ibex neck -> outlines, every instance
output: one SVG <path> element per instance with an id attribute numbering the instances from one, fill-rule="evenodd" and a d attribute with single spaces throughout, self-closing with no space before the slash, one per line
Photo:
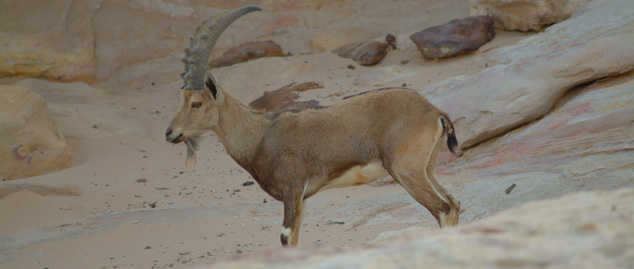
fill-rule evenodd
<path id="1" fill-rule="evenodd" d="M 243 167 L 248 170 L 251 169 L 247 167 L 253 159 L 256 149 L 260 142 L 264 134 L 266 126 L 266 119 L 264 115 L 256 113 L 238 99 L 227 92 L 223 90 L 225 98 L 225 102 L 219 113 L 219 125 L 215 132 L 224 146 L 230 156 Z"/>

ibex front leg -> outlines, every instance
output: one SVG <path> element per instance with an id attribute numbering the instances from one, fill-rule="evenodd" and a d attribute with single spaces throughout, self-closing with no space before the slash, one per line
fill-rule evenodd
<path id="1" fill-rule="evenodd" d="M 299 231 L 302 223 L 304 199 L 303 198 L 303 190 L 299 189 L 292 189 L 292 190 L 284 194 L 283 200 L 284 206 L 284 218 L 282 230 L 281 235 L 281 242 L 283 246 L 287 246 L 290 243 L 291 246 L 296 246 L 298 242 L 299 235 Z"/>

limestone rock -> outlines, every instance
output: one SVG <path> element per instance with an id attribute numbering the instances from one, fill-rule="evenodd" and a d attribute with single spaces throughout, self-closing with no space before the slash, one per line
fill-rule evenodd
<path id="1" fill-rule="evenodd" d="M 632 179 L 634 172 L 634 123 L 631 115 L 634 115 L 634 76 L 626 76 L 603 84 L 619 83 L 615 85 L 599 85 L 577 89 L 565 94 L 552 111 L 541 119 L 519 129 L 481 144 L 464 152 L 462 157 L 454 161 L 446 163 L 445 173 L 456 173 L 460 171 L 470 171 L 470 181 L 464 185 L 459 195 L 461 203 L 470 207 L 461 216 L 461 221 L 471 221 L 490 214 L 498 210 L 517 206 L 536 199 L 546 199 L 581 190 L 606 189 L 613 189 L 625 186 L 634 186 Z M 507 191 L 513 185 L 513 190 Z"/>
<path id="2" fill-rule="evenodd" d="M 41 96 L 21 87 L 0 85 L 0 138 L 0 174 L 9 179 L 15 179 L 39 175 L 74 166 L 74 157 L 61 131 L 50 115 L 45 102 Z"/>
<path id="3" fill-rule="evenodd" d="M 371 39 L 379 35 L 372 31 L 363 28 L 355 27 L 349 27 L 351 28 L 331 29 L 323 30 L 313 35 L 309 41 L 309 48 L 311 53 L 315 54 L 332 50 L 343 45 L 355 42 L 359 42 Z"/>
<path id="4" fill-rule="evenodd" d="M 0 47 L 2 51 L 0 55 L 0 77 L 20 75 L 37 77 L 41 76 L 58 80 L 93 79 L 95 70 L 94 52 L 95 42 L 90 20 L 94 11 L 95 1 L 83 1 L 77 2 L 66 0 L 53 0 L 44 2 L 29 0 L 24 1 L 14 1 L 3 3 L 0 12 Z"/>
<path id="5" fill-rule="evenodd" d="M 220 57 L 209 62 L 208 67 L 213 68 L 228 66 L 238 63 L 245 62 L 254 59 L 265 57 L 280 57 L 284 56 L 282 48 L 273 41 L 269 40 L 265 41 L 257 41 L 247 42 L 232 48 L 227 51 Z"/>
<path id="6" fill-rule="evenodd" d="M 506 30 L 537 31 L 546 25 L 557 23 L 567 19 L 574 13 L 576 9 L 591 1 L 589 0 L 470 0 L 470 15 L 490 15 L 495 18 L 496 26 Z"/>
<path id="7" fill-rule="evenodd" d="M 390 34 L 386 36 L 386 43 L 376 41 L 372 41 L 358 42 L 349 44 L 339 47 L 332 52 L 343 58 L 349 58 L 363 65 L 371 65 L 379 63 L 386 56 L 388 51 L 388 47 L 395 48 L 395 43 L 396 41 L 393 35 Z"/>
<path id="8" fill-rule="evenodd" d="M 194 8 L 190 6 L 178 5 L 156 2 L 103 1 L 93 16 L 93 28 L 95 49 L 94 54 L 96 66 L 95 79 L 99 81 L 106 79 L 121 68 L 136 63 L 158 58 L 164 57 L 175 51 L 182 51 L 192 30 L 201 21 L 193 16 Z"/>
<path id="9" fill-rule="evenodd" d="M 214 264 L 212 268 L 261 268 L 265 267 L 286 268 L 418 268 L 422 265 L 427 267 L 460 268 L 468 267 L 485 268 L 536 267 L 547 266 L 558 267 L 607 268 L 628 268 L 634 263 L 634 254 L 630 251 L 634 237 L 634 230 L 630 227 L 634 219 L 634 188 L 625 188 L 611 192 L 601 191 L 578 193 L 554 200 L 547 200 L 527 204 L 518 208 L 500 212 L 494 216 L 454 228 L 416 233 L 411 233 L 406 237 L 378 244 L 370 245 L 361 248 L 339 249 L 324 247 L 285 249 L 255 254 L 240 260 Z"/>
<path id="10" fill-rule="evenodd" d="M 463 19 L 453 20 L 444 25 L 435 26 L 413 34 L 410 37 L 424 57 L 430 59 L 437 59 L 451 57 L 459 54 L 476 50 L 481 46 L 490 41 L 494 38 L 495 34 L 493 26 L 493 17 L 486 16 L 474 16 Z"/>
<path id="11" fill-rule="evenodd" d="M 4 2 L 0 14 L 0 76 L 18 76 L 41 77 L 59 81 L 75 81 L 80 80 L 88 82 L 104 80 L 121 68 L 132 64 L 166 56 L 175 51 L 182 51 L 187 36 L 191 34 L 191 30 L 199 21 L 196 17 L 194 8 L 190 6 L 151 1 L 136 1 L 90 0 L 86 1 L 54 0 L 43 2 L 34 0 Z"/>
<path id="12" fill-rule="evenodd" d="M 490 52 L 493 64 L 477 75 L 455 77 L 432 85 L 420 92 L 433 103 L 448 113 L 454 122 L 458 136 L 462 148 L 469 147 L 541 117 L 550 111 L 556 102 L 567 90 L 576 85 L 604 77 L 625 73 L 634 69 L 634 40 L 634 15 L 634 7 L 629 0 L 613 1 L 597 0 L 582 8 L 583 12 L 578 13 L 569 19 L 551 27 L 544 32 L 524 40 L 517 45 L 506 47 Z"/>

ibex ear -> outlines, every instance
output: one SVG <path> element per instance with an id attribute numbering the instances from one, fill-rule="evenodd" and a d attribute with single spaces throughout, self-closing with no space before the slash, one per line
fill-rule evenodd
<path id="1" fill-rule="evenodd" d="M 217 86 L 217 82 L 215 76 L 210 72 L 209 72 L 205 83 L 207 88 L 210 92 L 212 95 L 214 99 L 214 103 L 221 103 L 224 101 L 224 97 L 221 91 L 218 90 Z"/>

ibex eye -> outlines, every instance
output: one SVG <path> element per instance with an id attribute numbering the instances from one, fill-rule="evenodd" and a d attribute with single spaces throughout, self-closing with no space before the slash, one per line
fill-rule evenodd
<path id="1" fill-rule="evenodd" d="M 203 105 L 202 104 L 201 102 L 195 102 L 193 103 L 192 104 L 192 108 L 199 108 Z"/>

